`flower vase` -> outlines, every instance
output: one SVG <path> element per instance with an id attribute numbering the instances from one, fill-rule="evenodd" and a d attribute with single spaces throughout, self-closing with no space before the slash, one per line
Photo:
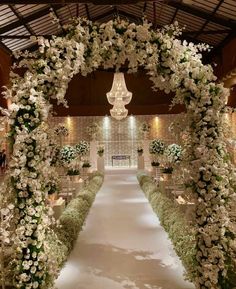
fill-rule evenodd
<path id="1" fill-rule="evenodd" d="M 145 131 L 143 133 L 144 140 L 147 140 L 148 138 L 148 133 L 149 132 Z"/>
<path id="2" fill-rule="evenodd" d="M 88 174 L 89 168 L 88 167 L 84 167 L 83 170 L 83 174 L 87 176 Z"/>
<path id="3" fill-rule="evenodd" d="M 48 197 L 48 199 L 50 203 L 54 203 L 56 201 L 57 197 L 57 193 L 52 193 L 54 194 L 49 194 Z"/>
<path id="4" fill-rule="evenodd" d="M 71 183 L 72 182 L 74 181 L 74 176 L 70 175 L 69 177 Z"/>
<path id="5" fill-rule="evenodd" d="M 164 177 L 166 182 L 167 180 L 168 182 L 172 180 L 172 173 L 163 174 L 166 176 Z"/>

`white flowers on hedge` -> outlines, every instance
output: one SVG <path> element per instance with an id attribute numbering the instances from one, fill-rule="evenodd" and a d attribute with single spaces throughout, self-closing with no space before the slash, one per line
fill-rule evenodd
<path id="1" fill-rule="evenodd" d="M 151 142 L 149 145 L 149 153 L 152 154 L 157 155 L 161 155 L 163 154 L 165 149 L 165 145 L 163 141 L 159 139 L 156 139 L 152 141 Z"/>
<path id="2" fill-rule="evenodd" d="M 83 140 L 81 141 L 77 144 L 75 145 L 75 149 L 78 155 L 83 156 L 87 155 L 90 149 L 90 146 L 88 142 Z"/>
<path id="3" fill-rule="evenodd" d="M 171 144 L 169 145 L 168 145 L 164 152 L 165 156 L 166 156 L 168 161 L 171 163 L 177 163 L 181 161 L 182 157 L 183 151 L 181 146 L 177 144 Z"/>
<path id="4" fill-rule="evenodd" d="M 189 154 L 192 159 L 191 184 L 197 200 L 196 217 L 197 227 L 197 249 L 198 275 L 195 280 L 197 289 L 215 289 L 226 287 L 229 281 L 228 276 L 233 265 L 234 249 L 231 241 L 235 235 L 230 222 L 229 213 L 230 200 L 234 193 L 233 186 L 235 185 L 234 170 L 230 163 L 218 153 L 219 144 L 225 151 L 224 128 L 222 116 L 228 91 L 221 84 L 217 83 L 211 66 L 202 64 L 200 51 L 208 48 L 176 39 L 179 31 L 174 24 L 160 31 L 154 31 L 146 21 L 138 25 L 118 19 L 107 23 L 98 24 L 79 19 L 64 28 L 68 33 L 63 37 L 54 37 L 50 39 L 38 38 L 39 50 L 33 53 L 24 53 L 17 66 L 27 70 L 23 77 L 12 73 L 11 78 L 12 84 L 10 89 L 6 91 L 6 97 L 11 98 L 10 115 L 10 134 L 14 143 L 10 174 L 12 179 L 10 192 L 14 194 L 16 209 L 16 224 L 15 239 L 17 251 L 15 280 L 18 288 L 43 288 L 45 276 L 50 274 L 44 249 L 45 231 L 48 227 L 45 199 L 46 194 L 44 185 L 47 181 L 47 172 L 50 168 L 50 156 L 47 152 L 47 138 L 40 124 L 47 120 L 51 106 L 48 99 L 55 98 L 60 103 L 67 104 L 64 98 L 69 82 L 77 72 L 86 75 L 99 67 L 119 69 L 123 64 L 128 63 L 129 72 L 136 72 L 140 66 L 146 70 L 156 89 L 161 89 L 167 92 L 175 91 L 174 103 L 185 104 L 189 120 L 191 146 L 192 150 Z M 29 270 L 25 262 L 29 260 L 33 262 Z M 164 148 L 159 145 L 157 152 L 163 153 Z M 37 214 L 33 218 L 32 211 Z"/>

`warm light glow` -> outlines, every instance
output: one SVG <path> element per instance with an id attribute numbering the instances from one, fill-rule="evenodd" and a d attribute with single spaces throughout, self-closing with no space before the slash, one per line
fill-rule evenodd
<path id="1" fill-rule="evenodd" d="M 10 99 L 7 99 L 7 106 L 8 110 L 11 104 L 12 103 Z"/>
<path id="2" fill-rule="evenodd" d="M 129 122 L 131 131 L 133 131 L 136 127 L 136 120 L 134 116 L 132 114 L 129 118 Z"/>
<path id="3" fill-rule="evenodd" d="M 118 102 L 123 103 L 123 105 L 127 105 L 131 101 L 132 97 L 132 93 L 128 91 L 126 85 L 124 75 L 123 73 L 115 73 L 114 75 L 113 82 L 112 86 L 111 91 L 106 94 L 107 96 L 108 102 L 113 105 L 114 105 Z"/>
<path id="4" fill-rule="evenodd" d="M 108 129 L 110 125 L 110 120 L 108 116 L 105 116 L 103 121 L 103 125 L 104 129 Z"/>
<path id="5" fill-rule="evenodd" d="M 71 117 L 69 116 L 67 116 L 67 121 L 68 129 L 72 128 L 71 127 Z"/>

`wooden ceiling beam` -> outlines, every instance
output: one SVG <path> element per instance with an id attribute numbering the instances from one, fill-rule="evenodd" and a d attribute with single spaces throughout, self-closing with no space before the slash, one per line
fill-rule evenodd
<path id="1" fill-rule="evenodd" d="M 148 4 L 146 0 L 144 3 L 142 14 L 145 15 L 146 10 L 147 8 L 147 4 Z"/>
<path id="2" fill-rule="evenodd" d="M 12 51 L 2 42 L 0 42 L 0 49 L 7 53 L 7 54 L 12 55 Z"/>
<path id="3" fill-rule="evenodd" d="M 144 0 L 1 0 L 1 4 L 26 4 L 27 1 L 27 4 L 68 4 L 87 3 L 91 3 L 95 5 L 110 5 L 129 4 L 135 4 L 140 2 L 144 2 Z M 146 0 L 146 2 L 152 2 L 155 0 Z"/>
<path id="4" fill-rule="evenodd" d="M 59 23 L 60 29 L 64 32 L 65 32 L 61 21 L 59 16 L 57 12 L 57 8 L 52 4 L 50 6 L 52 10 L 53 14 L 54 13 L 58 20 L 58 25 Z"/>
<path id="5" fill-rule="evenodd" d="M 90 13 L 89 9 L 88 4 L 84 4 L 85 6 L 87 17 L 90 21 L 91 20 Z"/>
<path id="6" fill-rule="evenodd" d="M 50 7 L 46 7 L 48 8 L 45 8 L 29 15 L 25 17 L 22 17 L 22 19 L 16 21 L 4 26 L 1 28 L 0 29 L 0 34 L 2 34 L 19 27 L 20 26 L 24 25 L 30 22 L 46 15 L 50 13 Z M 60 6 L 57 5 L 56 7 L 54 4 L 54 8 L 55 10 L 61 8 L 61 4 Z"/>
<path id="7" fill-rule="evenodd" d="M 141 23 L 142 21 L 142 17 L 139 17 L 129 13 L 123 10 L 119 9 L 117 9 L 118 16 L 121 15 L 119 16 L 123 16 L 123 17 L 135 22 L 136 23 Z"/>
<path id="8" fill-rule="evenodd" d="M 207 13 L 206 11 L 193 7 L 192 5 L 184 4 L 178 0 L 164 0 L 164 3 L 168 5 L 177 9 L 177 8 L 182 11 L 193 15 L 201 18 L 206 19 L 217 24 L 224 26 L 229 27 L 232 29 L 236 29 L 236 23 L 235 21 L 227 20 L 215 15 L 210 14 L 212 13 Z"/>
<path id="9" fill-rule="evenodd" d="M 157 3 L 153 2 L 153 26 L 155 30 L 157 27 L 157 18 L 156 20 L 157 16 L 156 9 L 156 4 Z"/>
<path id="10" fill-rule="evenodd" d="M 0 39 L 28 39 L 32 36 L 30 35 L 0 35 Z M 212 35 L 226 33 L 228 33 L 232 30 L 209 30 L 205 31 L 202 31 L 201 34 L 206 35 Z M 190 36 L 199 32 L 200 31 L 183 31 L 182 35 L 184 36 L 186 35 L 190 35 Z M 53 35 L 46 34 L 42 35 L 44 34 L 36 35 L 36 34 L 33 36 L 40 37 L 50 38 Z M 131 17 L 127 15 L 124 11 L 120 11 L 119 9 L 118 15 L 126 17 Z M 96 17 L 96 18 L 98 21 L 101 16 L 101 19 L 111 14 L 110 12 L 108 15 L 106 14 L 104 17 L 104 14 L 101 15 Z"/>
<path id="11" fill-rule="evenodd" d="M 222 52 L 222 50 L 225 46 L 226 45 L 233 39 L 236 37 L 236 30 L 232 30 L 234 31 L 231 31 L 231 33 L 227 35 L 221 43 L 216 47 L 210 51 L 206 57 L 208 62 L 211 62 L 214 56 L 216 55 L 220 55 Z"/>
<path id="12" fill-rule="evenodd" d="M 173 23 L 174 22 L 178 12 L 178 8 L 176 8 L 174 14 L 170 23 Z"/>
<path id="13" fill-rule="evenodd" d="M 11 10 L 20 21 L 24 20 L 23 19 L 23 18 L 18 12 L 13 5 L 9 5 L 9 7 Z M 23 24 L 26 30 L 32 35 L 34 35 L 34 33 L 30 26 L 26 23 Z"/>
<path id="14" fill-rule="evenodd" d="M 203 25 L 202 26 L 198 33 L 195 35 L 196 38 L 204 31 L 205 27 L 209 24 L 210 20 L 211 19 L 207 19 Z M 221 5 L 224 1 L 225 0 L 220 0 L 219 2 L 213 11 L 212 13 L 211 11 L 211 14 L 213 17 Z"/>

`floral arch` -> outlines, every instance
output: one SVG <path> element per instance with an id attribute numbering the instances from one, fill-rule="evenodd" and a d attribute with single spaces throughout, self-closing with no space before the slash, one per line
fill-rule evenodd
<path id="1" fill-rule="evenodd" d="M 19 55 L 19 67 L 25 67 L 26 71 L 23 77 L 12 73 L 12 87 L 6 91 L 6 97 L 11 98 L 10 115 L 10 135 L 13 146 L 12 159 L 10 165 L 10 195 L 15 205 L 14 209 L 16 225 L 15 236 L 16 256 L 15 260 L 17 264 L 15 278 L 16 288 L 44 288 L 46 278 L 51 271 L 48 265 L 46 235 L 49 225 L 47 208 L 45 202 L 47 191 L 47 174 L 50 169 L 50 153 L 47 148 L 49 140 L 44 125 L 51 109 L 50 98 L 57 99 L 58 103 L 66 104 L 64 97 L 69 82 L 76 73 L 85 75 L 101 67 L 118 69 L 124 64 L 128 64 L 129 72 L 135 72 L 140 67 L 144 68 L 150 76 L 154 88 L 176 93 L 173 103 L 185 104 L 190 124 L 191 139 L 189 157 L 192 168 L 190 185 L 195 195 L 197 203 L 196 210 L 196 273 L 193 280 L 197 288 L 206 289 L 229 288 L 228 280 L 234 255 L 233 241 L 234 235 L 229 216 L 230 199 L 233 195 L 235 183 L 233 169 L 227 158 L 224 136 L 223 115 L 228 91 L 221 84 L 217 83 L 211 66 L 202 64 L 200 51 L 208 48 L 202 45 L 197 46 L 180 41 L 176 37 L 180 32 L 175 25 L 171 25 L 160 31 L 154 31 L 146 21 L 139 25 L 118 20 L 111 21 L 104 24 L 96 24 L 84 19 L 78 19 L 72 24 L 65 27 L 66 35 L 62 37 L 53 36 L 50 40 L 38 38 L 39 49 L 35 52 Z M 29 265 L 29 260 L 37 261 L 34 266 Z"/>

